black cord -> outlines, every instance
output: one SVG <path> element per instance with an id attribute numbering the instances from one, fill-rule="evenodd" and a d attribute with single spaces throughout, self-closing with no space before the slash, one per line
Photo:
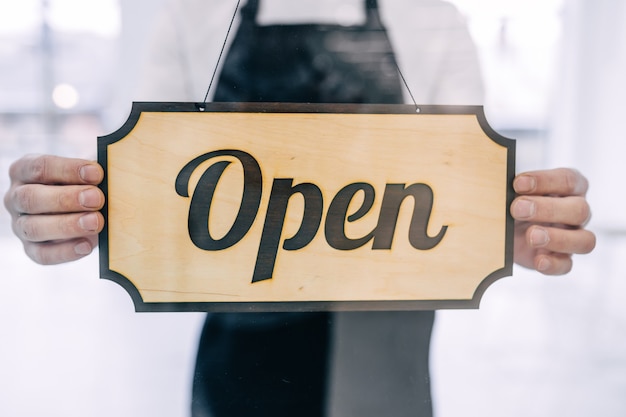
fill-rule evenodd
<path id="1" fill-rule="evenodd" d="M 209 93 L 213 84 L 219 65 L 229 37 L 232 27 L 234 21 L 236 17 L 240 4 L 241 0 L 237 0 L 237 4 L 229 25 L 222 47 L 214 70 L 207 90 L 204 99 L 203 104 L 206 105 Z M 200 107 L 200 110 L 204 110 L 205 107 Z"/>
<path id="2" fill-rule="evenodd" d="M 397 70 L 404 84 L 404 85 L 408 92 L 416 108 L 416 113 L 420 113 L 421 110 L 418 105 L 416 101 L 402 72 L 397 62 L 396 63 Z"/>

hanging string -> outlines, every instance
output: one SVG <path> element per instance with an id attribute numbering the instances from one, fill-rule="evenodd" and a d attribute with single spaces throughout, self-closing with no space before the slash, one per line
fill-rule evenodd
<path id="1" fill-rule="evenodd" d="M 208 87 L 204 99 L 203 104 L 199 108 L 202 112 L 206 107 L 206 105 L 210 91 L 214 81 L 218 68 L 230 34 L 233 24 L 238 12 L 241 0 L 238 0 L 232 17 L 224 40 L 222 47 L 220 52 Z"/>
<path id="2" fill-rule="evenodd" d="M 416 113 L 420 113 L 421 111 L 420 107 L 419 107 L 407 82 L 396 60 L 396 65 L 398 73 L 403 82 L 405 87 L 407 90 L 416 109 Z"/>
<path id="3" fill-rule="evenodd" d="M 205 111 L 207 101 L 210 92 L 226 46 L 235 19 L 240 6 L 241 0 L 238 0 L 232 17 L 221 49 L 208 87 L 202 104 L 199 107 L 200 111 Z M 396 60 L 396 67 L 402 81 L 409 94 L 418 114 L 421 111 L 405 78 Z M 369 8 L 370 6 L 377 7 L 377 3 L 376 0 L 367 0 Z"/>

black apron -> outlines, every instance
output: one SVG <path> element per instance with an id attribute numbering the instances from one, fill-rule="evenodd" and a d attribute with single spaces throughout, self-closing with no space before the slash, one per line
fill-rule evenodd
<path id="1" fill-rule="evenodd" d="M 366 23 L 351 27 L 322 24 L 258 26 L 256 22 L 259 0 L 250 0 L 241 10 L 241 23 L 224 63 L 214 97 L 215 102 L 279 102 L 399 104 L 403 102 L 402 87 L 392 49 L 385 30 L 380 22 L 376 0 L 365 0 Z M 193 417 L 285 416 L 320 417 L 325 415 L 333 313 L 321 312 L 309 313 L 221 313 L 208 315 L 200 340 L 194 378 L 192 409 Z M 433 317 L 431 313 L 423 313 L 426 325 L 421 328 L 424 352 L 414 352 L 425 364 L 424 386 L 420 388 L 428 402 L 426 413 L 416 411 L 416 416 L 430 416 L 430 389 L 428 381 L 428 348 Z M 363 396 L 383 394 L 363 392 Z"/>

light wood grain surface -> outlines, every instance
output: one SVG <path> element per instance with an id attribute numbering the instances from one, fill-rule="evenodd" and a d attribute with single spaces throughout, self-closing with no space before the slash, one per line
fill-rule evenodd
<path id="1" fill-rule="evenodd" d="M 145 303 L 157 303 L 442 300 L 472 300 L 480 284 L 492 273 L 507 267 L 507 218 L 509 191 L 508 149 L 487 137 L 474 114 L 358 114 L 212 112 L 143 112 L 132 130 L 124 138 L 107 146 L 107 245 L 108 268 L 128 279 L 137 289 Z M 262 198 L 255 220 L 243 239 L 226 250 L 210 251 L 198 248 L 190 239 L 188 227 L 190 200 L 175 193 L 175 181 L 182 168 L 191 160 L 206 153 L 226 149 L 240 150 L 254 156 L 262 171 Z M 372 250 L 372 241 L 354 250 L 333 249 L 323 235 L 329 204 L 343 186 L 359 182 L 371 184 L 377 194 L 372 208 L 363 218 L 345 225 L 346 237 L 362 237 L 376 228 L 386 183 L 425 184 L 433 190 L 433 206 L 426 234 L 434 236 L 447 226 L 440 243 L 430 250 L 415 249 L 407 239 L 414 204 L 409 197 L 402 203 L 391 250 Z M 319 230 L 311 242 L 302 249 L 289 251 L 282 248 L 282 242 L 295 234 L 302 223 L 303 199 L 298 193 L 290 198 L 272 277 L 252 284 L 252 277 L 274 178 L 291 178 L 294 184 L 313 183 L 322 191 L 324 209 Z M 200 175 L 218 160 L 232 161 L 217 184 L 207 227 L 214 237 L 224 236 L 232 226 L 241 205 L 244 175 L 241 163 L 233 157 L 222 157 L 201 163 L 190 178 L 188 192 L 192 197 Z M 363 193 L 356 193 L 347 214 L 359 209 Z"/>

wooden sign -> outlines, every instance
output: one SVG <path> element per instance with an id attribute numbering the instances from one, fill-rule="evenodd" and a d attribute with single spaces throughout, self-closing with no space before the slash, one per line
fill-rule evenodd
<path id="1" fill-rule="evenodd" d="M 512 274 L 513 222 L 508 210 L 513 198 L 514 141 L 499 136 L 487 124 L 481 107 L 424 106 L 374 105 L 135 103 L 128 121 L 116 132 L 98 139 L 98 159 L 107 174 L 101 187 L 108 199 L 103 211 L 107 224 L 100 236 L 101 277 L 120 283 L 131 295 L 138 311 L 281 311 L 454 308 L 477 307 L 484 290 L 496 279 Z"/>

